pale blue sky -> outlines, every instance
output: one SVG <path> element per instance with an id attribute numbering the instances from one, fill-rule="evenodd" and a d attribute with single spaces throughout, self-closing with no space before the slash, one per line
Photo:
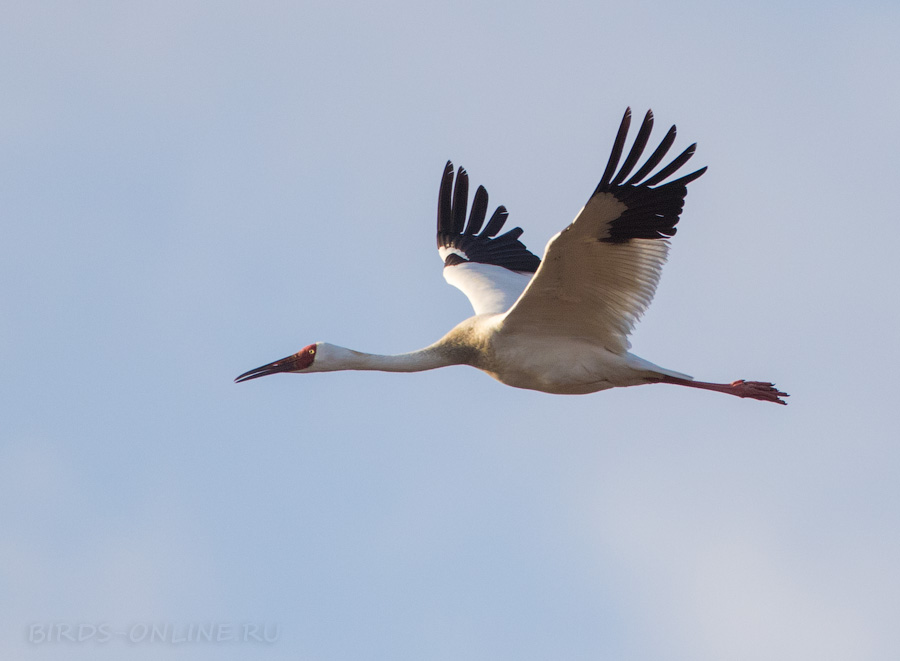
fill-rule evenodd
<path id="1" fill-rule="evenodd" d="M 0 351 L 5 376 L 0 381 L 0 657 L 30 659 L 380 659 L 388 660 L 530 659 L 876 661 L 900 658 L 900 446 L 895 377 L 900 357 L 896 248 L 900 161 L 900 9 L 893 3 L 663 3 L 527 3 L 4 3 L 0 39 L 0 218 Z M 710 170 L 692 186 L 655 302 L 632 338 L 636 354 L 705 380 L 767 379 L 792 393 L 788 408 L 661 385 L 566 398 L 510 389 L 469 368 L 410 375 L 354 373 L 272 377 L 235 386 L 235 375 L 322 339 L 369 352 L 394 353 L 424 347 L 471 313 L 466 298 L 443 282 L 433 236 L 438 182 L 449 157 L 508 209 L 535 253 L 573 217 L 595 186 L 625 106 L 657 114 L 657 135 L 677 122 L 680 146 L 699 142 L 694 162 Z M 30 644 L 30 624 L 184 625 L 209 623 L 277 623 L 282 634 L 275 644 Z"/>

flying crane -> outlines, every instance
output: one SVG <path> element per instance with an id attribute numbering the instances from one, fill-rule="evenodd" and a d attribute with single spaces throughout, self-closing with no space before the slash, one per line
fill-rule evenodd
<path id="1" fill-rule="evenodd" d="M 489 195 L 482 185 L 476 190 L 466 222 L 469 183 L 466 170 L 446 164 L 440 184 L 437 219 L 437 245 L 446 281 L 466 294 L 475 312 L 435 343 L 417 351 L 396 355 L 367 354 L 324 342 L 313 343 L 294 354 L 242 374 L 234 381 L 241 382 L 276 373 L 308 373 L 347 370 L 414 372 L 454 365 L 471 365 L 509 386 L 558 394 L 585 394 L 617 387 L 662 383 L 696 388 L 782 404 L 787 395 L 768 382 L 738 380 L 731 383 L 708 383 L 654 364 L 629 352 L 629 334 L 652 300 L 684 203 L 688 184 L 705 173 L 706 167 L 667 182 L 693 155 L 697 144 L 692 144 L 667 165 L 652 173 L 665 157 L 676 137 L 676 126 L 672 126 L 660 144 L 630 178 L 646 147 L 653 125 L 653 112 L 648 110 L 625 161 L 619 166 L 631 121 L 630 107 L 625 113 L 600 183 L 573 222 L 549 240 L 542 260 L 527 249 L 519 239 L 524 230 L 516 228 L 500 234 L 509 213 L 500 205 L 486 222 Z"/>

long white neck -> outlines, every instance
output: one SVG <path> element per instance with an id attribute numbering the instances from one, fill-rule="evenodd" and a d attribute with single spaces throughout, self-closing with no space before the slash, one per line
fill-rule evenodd
<path id="1" fill-rule="evenodd" d="M 417 372 L 463 363 L 455 351 L 439 343 L 414 352 L 395 355 L 381 355 L 364 353 L 320 341 L 317 345 L 317 353 L 315 361 L 306 371 L 313 372 L 348 370 L 372 370 L 388 372 Z"/>

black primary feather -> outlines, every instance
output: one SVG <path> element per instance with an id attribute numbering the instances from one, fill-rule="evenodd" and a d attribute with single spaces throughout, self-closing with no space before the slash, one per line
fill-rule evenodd
<path id="1" fill-rule="evenodd" d="M 482 230 L 488 207 L 488 194 L 484 186 L 479 186 L 475 194 L 468 223 L 465 223 L 468 189 L 468 175 L 464 168 L 459 168 L 454 186 L 453 164 L 449 160 L 444 169 L 439 194 L 437 226 L 437 248 L 455 249 L 463 254 L 451 253 L 445 258 L 445 267 L 468 262 L 490 264 L 521 272 L 535 272 L 540 264 L 540 258 L 533 254 L 518 240 L 523 232 L 522 228 L 515 228 L 497 237 L 505 222 L 509 212 L 501 205 L 495 210 L 487 224 Z"/>
<path id="2" fill-rule="evenodd" d="M 684 165 L 694 154 L 696 143 L 690 146 L 670 163 L 648 178 L 651 171 L 664 159 L 676 136 L 676 127 L 672 126 L 658 147 L 636 174 L 626 182 L 622 183 L 640 159 L 649 138 L 653 124 L 653 112 L 648 110 L 630 151 L 618 173 L 614 175 L 622 154 L 630 125 L 631 115 L 630 107 L 625 113 L 619 128 L 606 169 L 592 197 L 604 193 L 611 193 L 628 208 L 610 224 L 608 236 L 599 240 L 607 242 L 619 243 L 634 239 L 653 239 L 666 238 L 675 234 L 687 191 L 686 185 L 707 171 L 705 167 L 665 184 L 661 183 Z"/>

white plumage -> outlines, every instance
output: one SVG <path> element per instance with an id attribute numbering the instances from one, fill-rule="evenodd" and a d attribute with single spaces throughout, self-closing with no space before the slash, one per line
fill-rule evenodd
<path id="1" fill-rule="evenodd" d="M 443 273 L 445 280 L 465 293 L 473 307 L 475 314 L 503 313 L 510 309 L 528 285 L 532 275 L 513 271 L 497 265 L 466 262 L 452 267 L 445 267 Z"/>
<path id="2" fill-rule="evenodd" d="M 519 227 L 497 236 L 508 214 L 500 205 L 484 227 L 488 205 L 488 191 L 478 186 L 467 223 L 468 175 L 461 167 L 454 178 L 452 163 L 446 164 L 439 193 L 437 242 L 446 281 L 466 293 L 475 313 L 434 344 L 421 350 L 394 356 L 367 354 L 322 342 L 306 346 L 300 352 L 243 374 L 236 382 L 280 372 L 306 373 L 341 370 L 420 371 L 455 364 L 471 365 L 510 386 L 560 394 L 582 394 L 617 387 L 656 383 L 671 383 L 784 404 L 785 395 L 768 382 L 737 381 L 727 384 L 699 382 L 686 375 L 658 366 L 630 353 L 628 336 L 653 298 L 684 201 L 687 184 L 703 174 L 706 167 L 672 181 L 665 181 L 693 156 L 696 145 L 692 145 L 670 163 L 652 174 L 676 139 L 673 125 L 659 146 L 631 178 L 627 179 L 643 154 L 653 123 L 652 111 L 647 113 L 622 168 L 618 168 L 631 120 L 630 108 L 623 118 L 605 171 L 596 190 L 571 224 L 550 240 L 541 261 L 519 241 L 522 231 Z"/>

